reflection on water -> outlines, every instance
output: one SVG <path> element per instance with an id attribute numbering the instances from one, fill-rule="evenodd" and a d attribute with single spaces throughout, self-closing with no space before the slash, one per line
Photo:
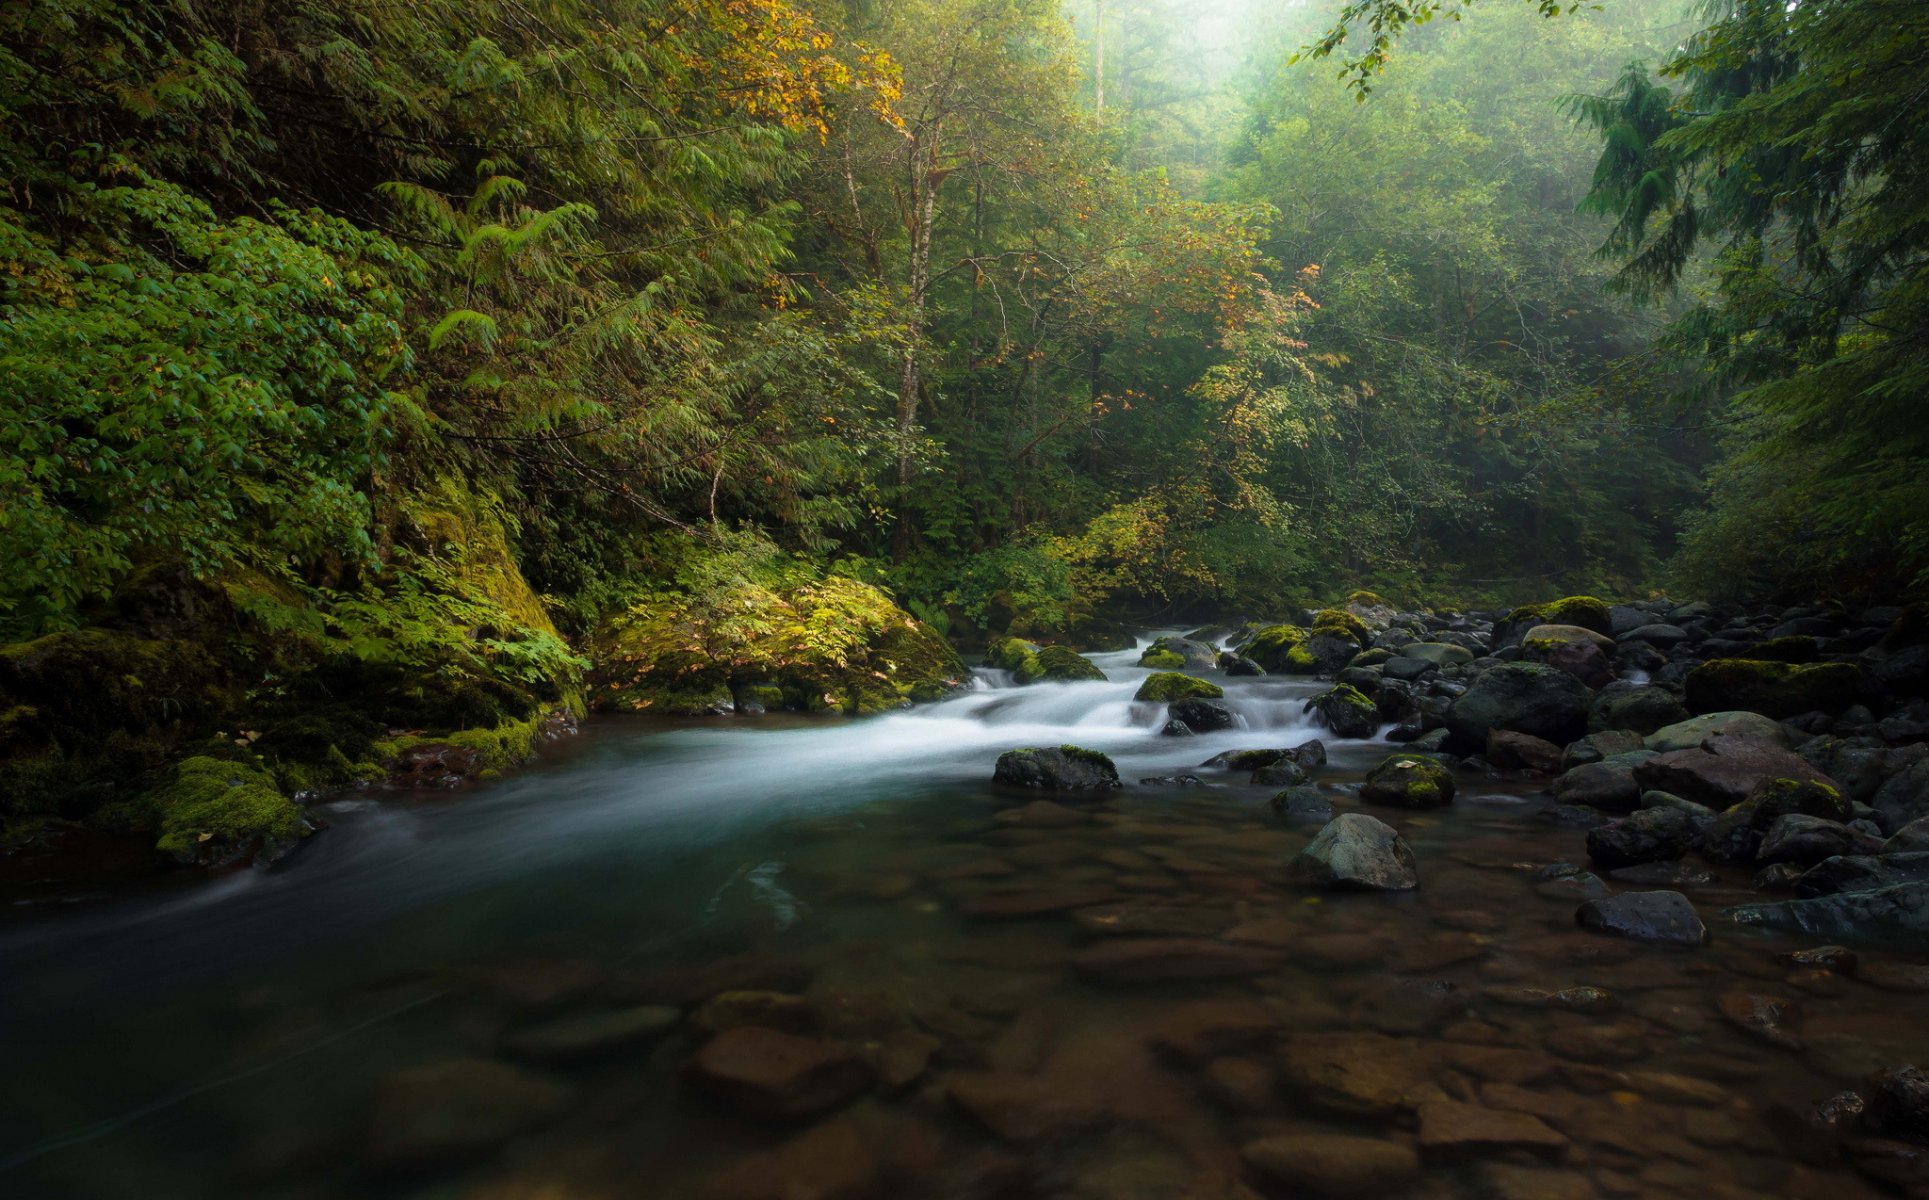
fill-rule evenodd
<path id="1" fill-rule="evenodd" d="M 1799 945 L 1722 927 L 1706 952 L 1664 954 L 1578 932 L 1573 897 L 1534 881 L 1534 867 L 1581 854 L 1580 835 L 1542 824 L 1536 783 L 1466 781 L 1455 809 L 1401 819 L 1424 883 L 1411 897 L 1311 896 L 1286 886 L 1279 869 L 1312 831 L 1283 825 L 1244 777 L 1200 770 L 1206 788 L 1131 787 L 1106 800 L 1034 806 L 988 787 L 995 755 L 1014 746 L 1073 742 L 1112 754 L 1126 780 L 1182 774 L 1224 749 L 1303 742 L 1310 682 L 1225 679 L 1244 730 L 1162 738 L 1163 707 L 1134 703 L 1137 651 L 1095 656 L 1110 681 L 1014 688 L 998 677 L 941 705 L 866 721 L 597 722 L 572 749 L 503 784 L 456 797 L 355 796 L 328 806 L 333 827 L 281 872 L 241 874 L 192 892 L 19 921 L 0 934 L 0 1193 L 10 1196 L 540 1197 L 1222 1196 L 1337 1185 L 1282 1179 L 1263 1147 L 1385 1172 L 1373 1196 L 1874 1196 L 1864 1178 L 1771 1132 L 1775 1105 L 1803 1110 L 1882 1065 L 1921 1059 L 1929 1037 L 1905 999 L 1835 974 L 1777 966 L 1773 954 Z M 771 1027 L 824 1055 L 809 1078 L 720 1087 L 715 1062 L 691 1062 L 716 1030 Z M 1723 1017 L 1718 997 L 1739 991 L 1793 1002 L 1797 1045 L 1769 1045 Z M 1317 775 L 1338 802 L 1387 746 L 1327 739 L 1333 762 Z M 1709 912 L 1737 895 L 1738 877 L 1693 889 Z M 1501 1124 L 1456 1140 L 1441 1131 L 1468 1114 Z M 1327 1060 L 1345 1063 L 1351 1083 L 1321 1083 Z M 753 1072 L 774 1070 L 770 1053 L 747 1041 Z"/>

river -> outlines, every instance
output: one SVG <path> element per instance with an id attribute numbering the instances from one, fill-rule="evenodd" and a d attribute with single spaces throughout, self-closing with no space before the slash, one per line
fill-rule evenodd
<path id="1" fill-rule="evenodd" d="M 1428 1133 L 1411 1196 L 1880 1196 L 1864 1178 L 1838 1163 L 1806 1163 L 1776 1109 L 1804 1110 L 1878 1067 L 1926 1058 L 1920 1000 L 1774 960 L 1802 943 L 1721 925 L 1714 912 L 1748 894 L 1739 875 L 1689 885 L 1717 937 L 1704 951 L 1658 951 L 1577 931 L 1574 893 L 1534 878 L 1540 865 L 1584 856 L 1579 832 L 1548 824 L 1540 781 L 1466 778 L 1452 810 L 1384 815 L 1413 844 L 1423 885 L 1412 895 L 1310 895 L 1286 885 L 1278 870 L 1318 827 L 1287 825 L 1265 804 L 1273 789 L 1197 765 L 1225 748 L 1295 745 L 1317 735 L 1301 707 L 1320 685 L 1279 678 L 1222 680 L 1246 729 L 1186 738 L 1161 737 L 1163 706 L 1134 703 L 1138 651 L 1094 655 L 1109 681 L 1016 688 L 993 674 L 946 702 L 875 719 L 593 720 L 577 739 L 505 781 L 456 794 L 354 794 L 322 806 L 331 827 L 279 870 L 241 872 L 198 888 L 17 913 L 0 928 L 0 1196 L 74 1198 L 451 1196 L 493 1200 L 760 1195 L 759 1170 L 810 1183 L 794 1196 L 1235 1196 L 1241 1146 L 1265 1139 L 1370 1137 L 1413 1148 L 1415 1097 L 1363 1104 L 1311 1096 L 1303 1079 L 1325 1038 L 1359 1069 L 1413 1082 L 1434 1102 L 1530 1116 L 1549 1134 L 1444 1148 Z M 568 1064 L 523 1061 L 505 1098 L 394 1089 L 394 1079 L 442 1062 L 510 1062 L 519 1034 L 576 1016 L 666 1003 L 691 1011 L 714 992 L 779 992 L 784 1022 L 844 1046 L 908 1045 L 915 1069 L 820 1119 L 815 1129 L 855 1130 L 838 1151 L 768 1156 L 813 1123 L 763 1123 L 693 1084 L 684 1068 L 702 1039 L 686 1025 Z M 1019 821 L 989 778 L 1001 750 L 1067 742 L 1107 752 L 1129 785 L 1105 803 Z M 1108 935 L 1211 937 L 1259 957 L 1236 977 L 1140 982 L 1073 967 Z M 1721 1017 L 1722 995 L 1781 996 L 1799 1012 L 1799 1045 L 1768 1045 Z M 1210 1032 L 1204 1049 L 1171 1033 L 1204 1000 L 1271 1015 L 1269 1028 Z M 1325 737 L 1332 761 L 1317 776 L 1339 802 L 1389 745 Z M 500 1134 L 448 1133 L 435 1153 L 393 1144 L 396 1106 Z M 991 920 L 1011 895 L 1047 896 L 1032 916 Z M 1543 994 L 1578 986 L 1611 994 L 1584 1007 Z M 999 1080 L 1027 1080 L 1051 1100 L 1001 1094 Z M 1137 783 L 1196 770 L 1204 786 Z"/>

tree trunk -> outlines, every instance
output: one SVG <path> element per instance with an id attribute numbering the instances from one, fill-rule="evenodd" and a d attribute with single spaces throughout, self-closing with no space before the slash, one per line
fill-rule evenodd
<path id="1" fill-rule="evenodd" d="M 900 445 L 897 473 L 897 516 L 893 542 L 893 561 L 901 563 L 909 556 L 913 535 L 910 501 L 914 465 L 910 444 L 919 415 L 921 378 L 919 357 L 924 337 L 937 192 L 943 177 L 936 169 L 939 146 L 938 130 L 934 129 L 911 146 L 910 245 L 906 315 L 906 342 L 903 350 L 897 408 L 897 429 Z"/>

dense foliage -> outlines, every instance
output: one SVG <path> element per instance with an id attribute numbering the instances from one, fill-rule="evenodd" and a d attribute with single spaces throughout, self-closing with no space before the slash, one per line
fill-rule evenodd
<path id="1" fill-rule="evenodd" d="M 232 0 L 19 0 L 0 13 L 0 552 L 0 637 L 39 650 L 12 655 L 0 760 L 33 761 L 43 783 L 76 762 L 36 664 L 97 655 L 87 677 L 132 679 L 128 711 L 96 723 L 149 748 L 91 765 L 124 779 L 238 726 L 258 730 L 361 694 L 374 724 L 525 729 L 548 705 L 577 706 L 585 679 L 634 706 L 688 667 L 699 708 L 764 676 L 797 706 L 880 707 L 950 669 L 925 635 L 1046 637 L 1122 618 L 1213 608 L 1276 616 L 1363 583 L 1412 601 L 1634 592 L 1658 583 L 1705 477 L 1714 505 L 1687 522 L 1677 577 L 1721 590 L 1893 592 L 1929 567 L 1922 473 L 1923 147 L 1907 108 L 1920 89 L 1926 18 L 1905 0 L 1719 3 L 1690 25 L 1671 0 L 1576 12 L 1566 3 L 1426 3 L 1271 7 L 1231 53 L 1212 50 L 1181 0 L 1124 0 L 1076 13 L 1056 0 L 354 0 L 263 6 Z M 206 646 L 209 688 L 189 704 L 112 657 L 169 663 L 179 641 Z M 384 730 L 349 724 L 297 738 L 352 775 Z M 912 630 L 919 683 L 891 684 L 899 630 Z"/>

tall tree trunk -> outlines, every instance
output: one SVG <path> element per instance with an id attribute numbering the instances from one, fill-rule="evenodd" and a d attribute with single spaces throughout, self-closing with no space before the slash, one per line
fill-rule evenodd
<path id="1" fill-rule="evenodd" d="M 910 444 L 918 419 L 921 386 L 920 355 L 924 338 L 937 193 L 944 176 L 937 169 L 940 132 L 935 128 L 911 146 L 910 249 L 906 314 L 906 339 L 902 357 L 897 409 L 897 429 L 900 445 L 897 473 L 897 517 L 893 540 L 893 561 L 903 563 L 910 553 L 913 534 L 910 500 L 914 465 Z"/>

